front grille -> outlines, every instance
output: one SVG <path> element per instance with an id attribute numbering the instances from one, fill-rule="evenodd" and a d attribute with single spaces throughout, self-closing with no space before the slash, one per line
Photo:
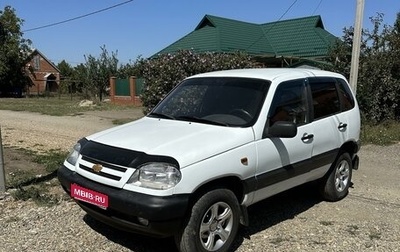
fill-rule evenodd
<path id="1" fill-rule="evenodd" d="M 109 163 L 89 157 L 83 156 L 82 157 L 79 161 L 79 168 L 96 176 L 102 177 L 117 182 L 121 181 L 121 180 L 126 174 L 129 168 Z M 99 170 L 94 169 L 95 166 L 101 166 L 101 169 Z M 128 176 L 132 173 L 132 170 Z"/>
<path id="2" fill-rule="evenodd" d="M 97 172 L 93 170 L 93 169 L 81 164 L 79 164 L 79 167 L 82 169 L 95 174 L 103 177 L 118 181 L 120 181 L 121 177 L 106 173 L 101 171 Z"/>
<path id="3" fill-rule="evenodd" d="M 84 160 L 94 164 L 99 164 L 103 166 L 107 166 L 110 169 L 116 170 L 117 171 L 124 172 L 128 169 L 127 168 L 119 166 L 118 166 L 111 164 L 105 163 L 99 160 L 98 160 L 84 156 L 82 156 L 82 160 Z"/>

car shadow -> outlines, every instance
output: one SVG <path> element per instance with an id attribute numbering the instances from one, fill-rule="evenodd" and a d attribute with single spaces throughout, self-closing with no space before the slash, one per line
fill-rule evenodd
<path id="1" fill-rule="evenodd" d="M 233 245 L 232 251 L 237 250 L 245 239 L 250 239 L 251 236 L 286 220 L 292 219 L 301 213 L 306 211 L 321 202 L 321 198 L 319 195 L 315 184 L 309 183 L 292 189 L 269 198 L 253 205 L 248 208 L 249 218 L 249 226 L 240 228 L 236 239 Z M 119 230 L 102 223 L 98 221 L 86 214 L 83 219 L 89 227 L 104 236 L 111 241 L 131 250 L 136 252 L 155 251 L 178 251 L 176 247 L 173 238 L 167 238 L 161 239 L 144 236 Z"/>
<path id="2" fill-rule="evenodd" d="M 272 227 L 284 221 L 292 219 L 316 205 L 322 202 L 322 199 L 319 193 L 316 183 L 309 183 L 294 188 L 276 195 L 252 205 L 248 209 L 249 221 L 249 225 L 240 229 L 236 240 L 234 243 L 232 251 L 235 251 L 243 243 L 245 239 L 251 239 L 251 236 L 257 233 Z"/>
<path id="3" fill-rule="evenodd" d="M 120 230 L 107 225 L 95 219 L 86 213 L 83 218 L 84 222 L 91 228 L 95 231 L 104 236 L 109 240 L 122 246 L 128 249 L 136 252 L 161 251 L 169 251 L 173 252 L 178 251 L 174 242 L 174 239 L 170 238 L 155 238 L 133 233 Z"/>

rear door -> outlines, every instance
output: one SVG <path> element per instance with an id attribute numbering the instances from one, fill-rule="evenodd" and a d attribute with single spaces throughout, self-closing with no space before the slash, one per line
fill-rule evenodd
<path id="1" fill-rule="evenodd" d="M 315 176 L 319 176 L 324 174 L 329 169 L 330 165 L 334 160 L 342 143 L 344 142 L 345 138 L 347 122 L 342 119 L 340 115 L 341 109 L 341 105 L 335 78 L 323 77 L 314 77 L 308 79 L 312 101 L 312 123 L 314 126 L 314 144 L 312 154 L 313 163 L 320 167 L 320 169 L 315 171 Z"/>
<path id="2" fill-rule="evenodd" d="M 339 97 L 341 104 L 341 112 L 337 115 L 339 119 L 341 128 L 340 126 L 341 135 L 342 139 L 341 138 L 341 143 L 343 143 L 350 140 L 354 141 L 358 140 L 360 125 L 360 115 L 357 108 L 356 102 L 351 92 L 350 88 L 348 84 L 345 80 L 337 78 L 336 80 Z"/>

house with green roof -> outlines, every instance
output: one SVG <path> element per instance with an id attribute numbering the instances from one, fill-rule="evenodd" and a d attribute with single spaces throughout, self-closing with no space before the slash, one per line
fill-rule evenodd
<path id="1" fill-rule="evenodd" d="M 230 19 L 208 15 L 205 15 L 193 31 L 160 51 L 152 56 L 155 57 L 160 54 L 171 53 L 181 50 L 192 50 L 196 52 L 217 52 L 226 53 L 238 51 L 242 51 L 251 55 L 258 61 L 263 63 L 268 67 L 287 67 L 295 65 L 300 65 L 305 62 L 308 65 L 322 61 L 327 54 L 329 48 L 337 39 L 336 37 L 324 29 L 322 19 L 319 15 L 273 22 L 261 24 L 257 24 Z"/>

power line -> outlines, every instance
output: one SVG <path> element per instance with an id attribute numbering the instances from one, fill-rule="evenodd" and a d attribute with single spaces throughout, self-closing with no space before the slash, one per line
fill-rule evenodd
<path id="1" fill-rule="evenodd" d="M 293 2 L 280 17 L 277 21 L 274 22 L 270 28 L 266 31 L 263 30 L 265 29 L 262 29 L 263 33 L 263 35 L 262 35 L 247 48 L 248 49 L 249 49 L 261 40 L 265 35 L 265 38 L 267 34 L 276 24 L 278 22 L 286 15 L 298 0 L 294 0 Z"/>
<path id="2" fill-rule="evenodd" d="M 86 14 L 72 18 L 62 21 L 53 23 L 46 25 L 40 26 L 38 27 L 25 30 L 22 32 L 27 32 L 37 30 L 54 26 L 69 22 L 96 14 L 112 9 L 128 3 L 133 1 L 134 0 L 130 0 L 105 8 L 99 10 Z"/>
<path id="3" fill-rule="evenodd" d="M 287 9 L 281 16 L 277 21 L 280 21 L 289 11 L 294 5 L 298 0 L 295 0 Z"/>
<path id="4" fill-rule="evenodd" d="M 316 11 L 317 11 L 321 4 L 323 0 L 320 0 L 318 4 L 312 13 L 312 15 L 314 15 Z"/>
<path id="5" fill-rule="evenodd" d="M 281 21 L 281 20 L 289 11 L 294 5 L 298 0 L 294 0 L 294 1 L 281 16 L 278 20 L 274 22 L 274 23 L 264 34 L 264 35 L 268 35 L 266 34 L 275 26 L 277 22 Z"/>

